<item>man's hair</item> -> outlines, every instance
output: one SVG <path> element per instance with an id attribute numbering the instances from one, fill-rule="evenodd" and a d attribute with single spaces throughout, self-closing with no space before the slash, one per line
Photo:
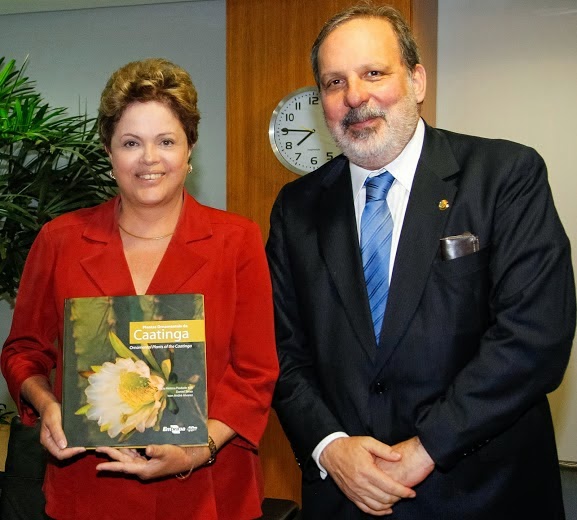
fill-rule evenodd
<path id="1" fill-rule="evenodd" d="M 311 54 L 311 61 L 316 84 L 320 87 L 320 78 L 318 56 L 320 47 L 326 38 L 337 28 L 345 23 L 354 19 L 365 18 L 378 18 L 383 19 L 389 22 L 397 38 L 401 53 L 402 60 L 408 71 L 412 72 L 420 60 L 419 50 L 409 26 L 399 11 L 390 6 L 375 6 L 368 2 L 367 3 L 353 6 L 336 14 L 324 24 L 312 47 Z"/>
<path id="2" fill-rule="evenodd" d="M 188 144 L 191 148 L 198 140 L 198 125 L 200 118 L 200 114 L 197 108 L 197 93 L 189 74 L 183 69 L 167 60 L 159 58 L 150 58 L 145 60 L 130 62 L 113 73 L 102 92 L 99 110 L 99 131 L 101 141 L 106 148 L 110 147 L 111 140 L 117 124 L 127 107 L 134 102 L 144 102 L 156 101 L 164 104 L 172 111 L 181 123 L 186 135 Z"/>

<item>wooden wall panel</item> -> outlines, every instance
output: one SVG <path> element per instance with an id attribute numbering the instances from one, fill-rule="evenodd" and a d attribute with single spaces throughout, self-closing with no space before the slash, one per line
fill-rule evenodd
<path id="1" fill-rule="evenodd" d="M 352 4 L 355 0 L 227 0 L 227 209 L 247 216 L 259 224 L 265 241 L 268 234 L 270 211 L 275 198 L 282 186 L 298 176 L 281 165 L 274 155 L 269 144 L 268 129 L 271 114 L 277 104 L 286 94 L 300 87 L 314 85 L 309 59 L 310 48 L 323 23 L 334 13 Z M 265 494 L 270 497 L 293 499 L 300 503 L 300 472 L 276 416 L 273 412 L 261 446 L 261 454 L 265 478 Z M 423 60 L 428 73 L 428 97 L 423 109 L 423 115 L 429 123 L 434 124 L 435 105 L 437 0 L 396 0 L 389 3 L 401 11 L 413 26 L 423 52 Z"/>
<path id="2" fill-rule="evenodd" d="M 436 122 L 437 71 L 437 41 L 438 13 L 437 0 L 413 0 L 411 10 L 410 21 L 413 32 L 420 50 L 421 57 L 421 61 L 425 68 L 427 73 L 427 86 L 426 97 L 422 107 L 422 116 L 430 125 L 434 126 Z"/>

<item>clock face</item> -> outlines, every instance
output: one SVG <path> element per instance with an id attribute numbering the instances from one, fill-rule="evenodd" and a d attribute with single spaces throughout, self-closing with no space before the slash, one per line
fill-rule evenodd
<path id="1" fill-rule="evenodd" d="M 328 130 L 325 122 L 319 93 L 317 87 L 304 87 L 293 92 L 281 100 L 273 112 L 269 126 L 269 137 L 272 149 L 275 155 L 283 165 L 295 173 L 303 175 L 316 169 L 341 153 Z"/>

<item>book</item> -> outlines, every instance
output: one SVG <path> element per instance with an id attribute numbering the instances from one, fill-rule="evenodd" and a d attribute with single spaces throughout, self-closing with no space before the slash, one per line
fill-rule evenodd
<path id="1" fill-rule="evenodd" d="M 184 446 L 208 445 L 207 415 L 206 352 L 204 317 L 204 296 L 199 294 L 154 295 L 69 298 L 65 300 L 63 354 L 62 406 L 63 427 L 69 447 L 83 446 L 89 449 L 101 446 L 128 447 L 142 447 L 152 444 L 174 444 Z"/>

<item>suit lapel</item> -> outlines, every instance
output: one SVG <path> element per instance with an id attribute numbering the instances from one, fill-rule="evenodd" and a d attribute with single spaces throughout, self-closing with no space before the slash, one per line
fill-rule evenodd
<path id="1" fill-rule="evenodd" d="M 427 126 L 421 155 L 415 175 L 406 212 L 395 261 L 379 350 L 379 361 L 384 363 L 394 351 L 407 328 L 416 310 L 429 275 L 431 267 L 439 248 L 439 242 L 457 190 L 454 184 L 445 180 L 458 172 L 459 168 L 446 139 L 444 135 Z M 448 209 L 442 210 L 439 203 L 444 200 L 449 201 Z"/>
<path id="2" fill-rule="evenodd" d="M 359 250 L 353 199 L 348 161 L 343 158 L 340 164 L 336 164 L 325 182 L 325 189 L 320 198 L 318 227 L 319 245 L 320 251 L 337 291 L 350 323 L 362 346 L 373 361 L 376 355 L 376 345 L 364 279 L 362 264 Z"/>
<path id="3" fill-rule="evenodd" d="M 121 239 L 115 221 L 115 214 L 120 199 L 116 197 L 102 205 L 102 212 L 95 212 L 93 219 L 87 224 L 82 237 L 95 244 L 94 253 L 86 256 L 79 261 L 88 275 L 101 291 L 103 295 L 134 295 L 135 291 L 123 251 Z"/>
<path id="4" fill-rule="evenodd" d="M 171 241 L 146 293 L 153 294 L 174 293 L 179 292 L 180 288 L 208 261 L 208 255 L 203 254 L 209 244 L 201 243 L 212 237 L 212 227 L 206 209 L 188 194 L 185 197 L 185 203 L 176 233 Z"/>

